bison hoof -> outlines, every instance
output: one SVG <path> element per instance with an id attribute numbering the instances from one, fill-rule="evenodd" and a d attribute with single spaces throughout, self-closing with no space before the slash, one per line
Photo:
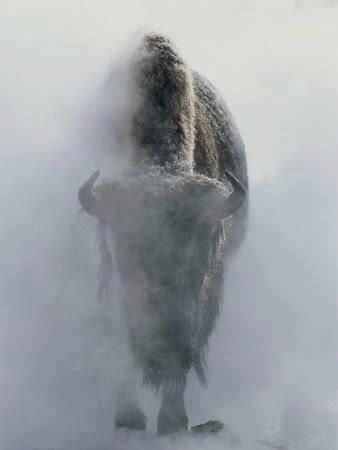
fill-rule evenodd
<path id="1" fill-rule="evenodd" d="M 206 423 L 191 427 L 191 432 L 196 435 L 199 434 L 216 434 L 222 431 L 226 436 L 228 444 L 235 447 L 240 445 L 240 440 L 239 436 L 232 431 L 231 428 L 226 425 L 222 422 L 217 420 L 211 420 Z"/>
<path id="2" fill-rule="evenodd" d="M 146 426 L 147 418 L 140 408 L 136 407 L 129 407 L 124 410 L 117 413 L 115 417 L 115 429 L 124 428 L 141 431 L 146 431 Z"/>
<path id="3" fill-rule="evenodd" d="M 203 424 L 198 425 L 191 427 L 191 432 L 195 434 L 206 433 L 213 433 L 213 434 L 217 433 L 223 429 L 224 429 L 224 425 L 221 421 L 215 420 L 211 420 Z"/>
<path id="4" fill-rule="evenodd" d="M 177 414 L 176 416 L 170 415 L 166 415 L 160 414 L 158 418 L 158 435 L 165 436 L 176 433 L 187 432 L 188 430 L 188 419 L 186 414 Z"/>

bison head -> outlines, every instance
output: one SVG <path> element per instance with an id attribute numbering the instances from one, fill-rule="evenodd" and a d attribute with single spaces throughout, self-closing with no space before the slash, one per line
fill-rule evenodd
<path id="1" fill-rule="evenodd" d="M 194 362 L 194 352 L 198 354 L 200 345 L 198 341 L 199 326 L 196 322 L 196 311 L 200 307 L 199 300 L 212 250 L 213 237 L 221 222 L 237 211 L 245 201 L 246 195 L 244 187 L 231 173 L 227 173 L 228 183 L 222 183 L 199 174 L 171 173 L 160 168 L 147 168 L 147 170 L 135 170 L 112 182 L 104 182 L 94 188 L 99 172 L 94 173 L 79 190 L 79 201 L 85 211 L 108 226 L 115 236 L 116 258 L 119 272 L 126 289 L 126 308 L 132 347 L 140 365 L 155 368 L 158 372 L 191 366 Z"/>

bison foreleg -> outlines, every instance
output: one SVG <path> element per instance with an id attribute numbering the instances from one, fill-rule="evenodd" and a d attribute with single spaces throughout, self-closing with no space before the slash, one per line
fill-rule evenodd
<path id="1" fill-rule="evenodd" d="M 115 429 L 122 428 L 126 428 L 134 430 L 146 430 L 146 425 L 147 419 L 145 415 L 142 411 L 139 405 L 136 387 L 137 383 L 134 376 L 130 376 L 126 378 L 126 379 L 120 389 L 117 401 L 117 407 L 115 417 Z"/>
<path id="2" fill-rule="evenodd" d="M 186 380 L 182 381 L 166 388 L 164 392 L 158 416 L 158 435 L 167 435 L 169 434 L 188 430 L 188 418 L 186 412 L 184 401 L 184 395 L 186 384 Z"/>

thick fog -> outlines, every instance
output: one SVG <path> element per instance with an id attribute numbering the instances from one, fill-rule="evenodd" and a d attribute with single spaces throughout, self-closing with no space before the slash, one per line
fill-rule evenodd
<path id="1" fill-rule="evenodd" d="M 337 259 L 338 67 L 336 56 L 338 9 L 334 0 L 273 1 L 269 0 L 192 2 L 117 2 L 81 3 L 75 0 L 46 3 L 38 0 L 27 2 L 16 0 L 2 4 L 0 53 L 2 62 L 0 94 L 2 188 L 0 193 L 1 217 L 0 390 L 0 449 L 167 449 L 175 447 L 168 439 L 151 437 L 156 431 L 156 416 L 160 401 L 148 391 L 140 390 L 140 398 L 149 423 L 149 435 L 123 435 L 113 436 L 113 418 L 118 386 L 130 364 L 118 301 L 98 301 L 95 221 L 78 211 L 77 188 L 97 168 L 111 174 L 124 169 L 124 149 L 118 148 L 109 124 L 111 119 L 115 130 L 122 125 L 124 95 L 111 97 L 103 89 L 113 60 L 123 61 L 125 46 L 140 29 L 163 31 L 175 40 L 190 65 L 209 78 L 223 94 L 237 120 L 247 148 L 251 191 L 250 227 L 246 240 L 227 274 L 223 312 L 211 341 L 208 357 L 208 389 L 202 389 L 193 373 L 189 378 L 186 402 L 191 425 L 219 418 L 241 436 L 243 449 L 265 448 L 254 441 L 269 441 L 277 446 L 287 441 L 292 449 L 329 450 L 337 448 L 338 403 Z M 226 436 L 198 440 L 187 438 L 174 444 L 179 448 L 224 449 Z"/>

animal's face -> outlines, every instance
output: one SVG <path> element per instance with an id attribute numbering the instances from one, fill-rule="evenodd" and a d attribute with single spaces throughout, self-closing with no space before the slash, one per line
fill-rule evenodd
<path id="1" fill-rule="evenodd" d="M 92 191 L 91 189 L 99 174 L 95 174 L 80 188 L 79 199 L 84 209 L 90 214 L 107 223 L 115 235 L 117 261 L 121 276 L 133 293 L 151 298 L 164 298 L 170 295 L 193 295 L 201 281 L 203 266 L 207 265 L 208 250 L 211 236 L 215 227 L 223 219 L 232 214 L 245 200 L 245 191 L 237 180 L 229 174 L 230 181 L 235 185 L 232 195 L 229 188 L 218 182 L 196 174 L 179 174 L 173 175 L 159 170 L 148 170 L 120 178 L 112 183 L 104 183 Z"/>
<path id="2" fill-rule="evenodd" d="M 198 258 L 198 249 L 202 236 L 202 231 L 206 226 L 200 219 L 200 211 L 192 206 L 188 194 L 175 184 L 175 180 L 168 178 L 163 180 L 155 179 L 151 180 L 145 179 L 135 180 L 127 185 L 122 182 L 115 187 L 115 199 L 110 222 L 115 237 L 117 262 L 122 279 L 128 284 L 149 296 L 156 295 L 162 297 L 178 290 L 183 290 L 188 276 L 186 272 L 194 263 L 194 258 Z"/>

